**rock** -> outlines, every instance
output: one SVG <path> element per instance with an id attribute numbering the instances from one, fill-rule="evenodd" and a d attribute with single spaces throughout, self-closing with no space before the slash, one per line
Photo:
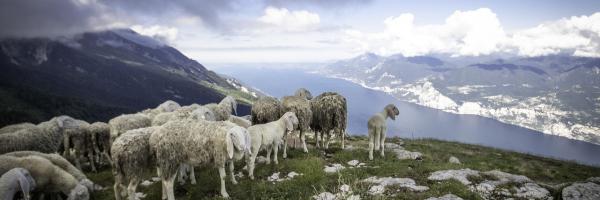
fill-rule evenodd
<path id="1" fill-rule="evenodd" d="M 463 200 L 463 199 L 455 195 L 451 194 L 446 194 L 446 195 L 439 197 L 432 197 L 425 199 L 428 200 Z"/>
<path id="2" fill-rule="evenodd" d="M 358 195 L 351 195 L 346 198 L 344 199 L 347 200 L 360 200 L 360 196 Z"/>
<path id="3" fill-rule="evenodd" d="M 385 187 L 388 186 L 392 185 L 396 185 L 400 187 L 404 187 L 409 189 L 413 191 L 420 192 L 424 191 L 429 190 L 429 187 L 425 186 L 418 186 L 414 180 L 409 178 L 400 178 L 384 177 L 380 178 L 374 177 L 370 177 L 361 181 L 364 181 L 362 182 L 372 183 L 376 184 L 369 189 L 369 193 L 373 195 L 381 194 L 385 192 Z"/>
<path id="4" fill-rule="evenodd" d="M 285 177 L 280 177 L 280 172 L 276 172 L 271 175 L 272 176 L 267 177 L 267 181 L 272 182 L 279 182 L 283 181 L 290 180 L 295 177 L 298 176 L 302 175 L 302 174 L 291 171 L 293 172 L 289 172 Z"/>
<path id="5" fill-rule="evenodd" d="M 587 181 L 588 182 L 593 182 L 599 184 L 600 184 L 600 177 L 590 177 L 592 178 L 588 178 Z"/>
<path id="6" fill-rule="evenodd" d="M 345 193 L 350 193 L 351 191 L 350 186 L 346 184 L 345 184 L 341 186 L 340 187 L 340 192 Z"/>
<path id="7" fill-rule="evenodd" d="M 154 182 L 152 182 L 148 180 L 144 180 L 141 184 L 142 186 L 146 187 L 152 184 Z"/>
<path id="8" fill-rule="evenodd" d="M 404 149 L 403 147 L 398 144 L 394 143 L 385 143 L 385 148 L 388 149 Z"/>
<path id="9" fill-rule="evenodd" d="M 336 199 L 336 195 L 333 194 L 329 192 L 324 192 L 314 196 L 312 197 L 316 200 L 334 200 Z"/>
<path id="10" fill-rule="evenodd" d="M 267 180 L 270 182 L 278 182 L 282 180 L 279 178 L 280 172 L 276 172 L 271 175 L 272 176 L 267 177 Z"/>
<path id="11" fill-rule="evenodd" d="M 514 195 L 515 197 L 529 199 L 544 199 L 549 197 L 550 193 L 548 190 L 542 187 L 535 183 L 526 183 L 522 186 L 517 188 L 514 188 L 516 192 Z"/>
<path id="12" fill-rule="evenodd" d="M 521 183 L 532 182 L 528 177 L 520 175 L 516 175 L 504 172 L 497 170 L 492 170 L 490 171 L 484 172 L 482 173 L 491 176 L 492 176 L 498 179 L 498 180 L 494 182 L 499 182 L 495 185 L 498 185 L 510 182 Z"/>
<path id="13" fill-rule="evenodd" d="M 134 199 L 137 200 L 139 200 L 146 197 L 146 194 L 139 192 L 137 192 L 133 195 L 135 195 Z"/>
<path id="14" fill-rule="evenodd" d="M 475 170 L 473 170 L 466 168 L 468 169 L 452 170 L 443 170 L 434 172 L 427 178 L 430 180 L 438 180 L 438 181 L 442 180 L 446 180 L 453 179 L 458 181 L 465 185 L 468 185 L 472 183 L 467 179 L 467 176 L 479 176 L 479 172 Z"/>
<path id="15" fill-rule="evenodd" d="M 340 164 L 335 163 L 337 164 L 333 164 L 329 166 L 326 166 L 324 169 L 324 171 L 327 173 L 335 173 L 343 169 L 345 169 L 345 167 Z"/>
<path id="16" fill-rule="evenodd" d="M 422 153 L 418 152 L 413 152 L 402 149 L 392 149 L 392 152 L 396 154 L 397 159 L 402 160 L 407 159 L 418 160 L 422 159 Z"/>
<path id="17" fill-rule="evenodd" d="M 153 177 L 150 179 L 154 182 L 158 182 L 161 181 L 161 178 L 157 177 Z"/>
<path id="18" fill-rule="evenodd" d="M 290 179 L 300 175 L 303 175 L 298 173 L 297 173 L 293 171 L 291 173 L 290 171 L 287 175 L 288 179 L 289 177 Z"/>
<path id="19" fill-rule="evenodd" d="M 591 182 L 588 182 L 584 183 L 575 183 L 567 187 L 562 190 L 562 196 L 564 200 L 595 200 L 600 199 L 600 185 Z"/>
<path id="20" fill-rule="evenodd" d="M 352 161 L 348 161 L 347 164 L 351 166 L 357 166 L 360 162 L 357 160 L 350 160 Z"/>
<path id="21" fill-rule="evenodd" d="M 457 164 L 461 164 L 461 163 L 459 159 L 453 156 L 452 155 L 449 159 L 449 163 Z"/>

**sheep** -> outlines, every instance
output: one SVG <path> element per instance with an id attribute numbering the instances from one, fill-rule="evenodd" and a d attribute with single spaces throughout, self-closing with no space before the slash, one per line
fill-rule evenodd
<path id="1" fill-rule="evenodd" d="M 28 128 L 32 128 L 36 125 L 28 122 L 24 122 L 26 123 L 21 123 L 5 126 L 1 128 L 0 129 L 0 134 L 10 133 L 23 129 Z"/>
<path id="2" fill-rule="evenodd" d="M 306 146 L 305 139 L 305 133 L 311 130 L 310 129 L 309 126 L 312 120 L 312 112 L 310 106 L 310 102 L 305 97 L 293 96 L 284 96 L 282 102 L 282 104 L 285 112 L 294 112 L 297 117 L 299 122 L 298 126 L 299 136 L 301 140 L 304 153 L 308 153 L 308 150 Z M 287 158 L 287 139 L 284 140 L 283 158 Z"/>
<path id="3" fill-rule="evenodd" d="M 266 97 L 261 97 L 255 102 L 253 104 L 251 108 L 251 122 L 254 124 L 262 124 L 278 120 L 283 113 L 283 108 L 281 103 L 276 98 L 265 96 Z"/>
<path id="4" fill-rule="evenodd" d="M 295 92 L 294 96 L 296 96 L 304 98 L 308 100 L 312 100 L 312 97 L 313 99 L 311 92 L 304 88 L 300 88 Z"/>
<path id="5" fill-rule="evenodd" d="M 393 104 L 389 104 L 384 107 L 383 111 L 372 116 L 368 121 L 369 146 L 369 159 L 373 161 L 373 150 L 377 150 L 381 149 L 380 155 L 384 158 L 384 151 L 386 135 L 387 128 L 386 121 L 387 118 L 394 120 L 397 115 L 399 115 L 399 111 L 397 107 Z"/>
<path id="6" fill-rule="evenodd" d="M 34 156 L 38 156 L 44 158 L 48 160 L 53 164 L 59 167 L 75 177 L 79 183 L 86 187 L 90 191 L 98 190 L 102 188 L 96 185 L 80 170 L 63 157 L 55 153 L 42 153 L 35 151 L 16 151 L 14 152 L 6 153 L 5 156 L 21 157 Z"/>
<path id="7" fill-rule="evenodd" d="M 151 120 L 148 116 L 141 114 L 125 114 L 116 117 L 108 121 L 109 126 L 110 124 L 110 144 L 119 136 L 129 130 L 151 126 Z"/>
<path id="8" fill-rule="evenodd" d="M 259 151 L 266 148 L 267 150 L 267 164 L 270 164 L 270 159 L 271 151 L 274 150 L 274 163 L 278 165 L 278 161 L 277 157 L 279 145 L 287 134 L 289 132 L 293 131 L 294 127 L 298 125 L 299 121 L 295 114 L 292 112 L 286 112 L 281 118 L 275 121 L 264 124 L 259 124 L 251 126 L 247 129 L 250 135 L 251 141 L 251 150 L 250 148 L 251 155 L 249 154 L 246 155 L 246 162 L 248 167 L 249 177 L 254 180 L 254 171 L 255 161 Z"/>
<path id="9" fill-rule="evenodd" d="M 242 127 L 247 128 L 251 126 L 252 124 L 252 122 L 242 117 L 241 117 L 230 115 L 228 121 L 238 125 Z"/>
<path id="10" fill-rule="evenodd" d="M 0 154 L 16 151 L 22 151 L 26 150 L 37 151 L 47 153 L 54 153 L 63 150 L 63 131 L 65 127 L 65 121 L 73 119 L 67 116 L 59 116 L 53 118 L 50 120 L 39 124 L 34 127 L 22 129 L 15 132 L 3 134 L 0 135 Z"/>
<path id="11" fill-rule="evenodd" d="M 323 141 L 323 147 L 327 150 L 329 141 L 326 142 L 325 136 L 331 137 L 329 132 L 334 132 L 339 137 L 341 137 L 341 148 L 345 149 L 345 131 L 347 124 L 347 106 L 346 99 L 340 94 L 333 92 L 325 92 L 312 99 L 310 102 L 313 115 L 312 121 L 310 125 L 312 130 L 315 132 L 316 146 L 319 147 L 319 133 L 321 138 Z"/>
<path id="12" fill-rule="evenodd" d="M 35 188 L 34 192 L 39 193 L 55 193 L 59 192 L 68 196 L 68 200 L 89 200 L 89 192 L 86 186 L 81 184 L 70 174 L 59 167 L 52 164 L 52 162 L 42 157 L 36 156 L 17 157 L 2 155 L 0 155 L 0 174 L 5 173 L 11 169 L 16 168 L 23 168 L 28 170 L 35 181 L 36 188 Z"/>
<path id="13" fill-rule="evenodd" d="M 188 118 L 214 121 L 214 115 L 212 111 L 206 107 L 196 104 L 192 104 L 194 105 L 182 107 L 172 112 L 161 113 L 156 116 L 152 121 L 152 126 L 159 126 L 173 120 L 182 120 Z"/>
<path id="14" fill-rule="evenodd" d="M 155 157 L 150 149 L 149 140 L 150 136 L 160 127 L 154 126 L 153 127 L 149 127 L 131 130 L 128 131 L 116 139 L 112 145 L 111 152 L 113 163 L 113 173 L 115 177 L 114 189 L 115 199 L 120 200 L 125 183 L 128 183 L 127 190 L 127 196 L 131 200 L 135 199 L 136 188 L 146 175 L 151 173 L 151 171 L 155 165 Z"/>
<path id="15" fill-rule="evenodd" d="M 171 100 L 168 100 L 159 105 L 155 108 L 146 109 L 142 111 L 139 113 L 137 114 L 143 114 L 145 115 L 152 120 L 157 115 L 161 113 L 170 112 L 174 111 L 180 108 L 181 106 L 177 103 Z"/>
<path id="16" fill-rule="evenodd" d="M 218 104 L 213 103 L 204 105 L 213 112 L 215 116 L 216 121 L 227 121 L 232 112 L 233 113 L 237 116 L 237 103 L 235 99 L 231 96 L 227 96 Z"/>
<path id="17" fill-rule="evenodd" d="M 94 150 L 92 138 L 92 135 L 89 128 L 90 124 L 82 120 L 73 119 L 69 121 L 68 125 L 64 130 L 64 140 L 63 144 L 65 150 L 63 156 L 66 158 L 70 157 L 70 150 L 71 146 L 74 150 L 74 157 L 75 163 L 78 169 L 82 170 L 81 163 L 81 159 L 87 155 L 89 161 L 93 172 L 96 172 L 96 169 L 94 161 Z"/>
<path id="18" fill-rule="evenodd" d="M 98 164 L 102 164 L 102 155 L 111 164 L 111 159 L 109 154 L 110 146 L 111 146 L 110 141 L 110 125 L 106 123 L 102 122 L 95 122 L 89 126 L 89 132 L 91 135 L 92 145 L 94 149 L 94 152 L 97 157 Z"/>
<path id="19" fill-rule="evenodd" d="M 164 125 L 156 132 L 150 136 L 150 144 L 157 158 L 158 171 L 162 180 L 163 186 L 163 200 L 166 196 L 170 200 L 174 200 L 173 183 L 178 170 L 182 163 L 188 163 L 194 166 L 210 164 L 217 167 L 219 172 L 221 185 L 221 195 L 227 199 L 229 196 L 225 188 L 225 164 L 228 163 L 230 171 L 231 180 L 234 184 L 238 184 L 233 173 L 234 168 L 233 161 L 241 159 L 245 153 L 249 152 L 250 140 L 247 130 L 232 123 L 228 122 L 216 122 L 189 120 L 171 121 Z"/>
<path id="20" fill-rule="evenodd" d="M 195 109 L 190 113 L 189 118 L 190 119 L 197 120 L 216 121 L 216 118 L 214 113 L 209 109 L 203 106 L 202 106 Z"/>
<path id="21" fill-rule="evenodd" d="M 22 193 L 24 199 L 28 200 L 31 199 L 30 192 L 35 189 L 35 180 L 31 176 L 28 170 L 21 168 L 14 168 L 3 174 L 0 178 L 0 198 L 6 200 L 10 200 L 14 199 L 18 192 Z"/>

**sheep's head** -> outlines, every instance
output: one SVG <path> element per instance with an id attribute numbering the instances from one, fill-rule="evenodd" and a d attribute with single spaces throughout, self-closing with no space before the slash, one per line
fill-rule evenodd
<path id="1" fill-rule="evenodd" d="M 170 100 L 168 100 L 158 106 L 157 109 L 161 112 L 172 112 L 176 110 L 181 107 L 177 102 Z"/>
<path id="2" fill-rule="evenodd" d="M 291 112 L 286 112 L 282 117 L 285 123 L 286 130 L 289 132 L 294 130 L 294 127 L 297 127 L 299 123 L 299 121 L 295 113 Z"/>
<path id="3" fill-rule="evenodd" d="M 226 148 L 229 159 L 233 159 L 235 152 L 241 152 L 250 153 L 250 137 L 248 132 L 245 128 L 237 126 L 233 126 L 235 127 L 229 129 L 226 135 Z"/>
<path id="4" fill-rule="evenodd" d="M 190 116 L 192 119 L 197 120 L 215 121 L 216 119 L 213 112 L 209 109 L 205 107 L 200 107 L 194 110 L 193 110 Z"/>
<path id="5" fill-rule="evenodd" d="M 389 105 L 385 106 L 384 110 L 386 111 L 387 116 L 391 118 L 393 120 L 395 120 L 395 118 L 398 114 L 399 116 L 399 111 L 397 107 L 393 104 L 387 104 Z"/>
<path id="6" fill-rule="evenodd" d="M 23 168 L 16 168 L 12 170 L 16 171 L 19 184 L 24 197 L 24 199 L 31 199 L 30 192 L 34 190 L 36 186 L 35 180 L 33 178 L 29 172 L 29 171 Z"/>
<path id="7" fill-rule="evenodd" d="M 90 197 L 88 189 L 84 185 L 80 184 L 77 184 L 70 192 L 68 196 L 67 200 L 89 200 Z"/>
<path id="8" fill-rule="evenodd" d="M 311 92 L 304 88 L 301 88 L 299 89 L 295 92 L 295 96 L 302 97 L 308 100 L 311 100 L 313 98 Z"/>

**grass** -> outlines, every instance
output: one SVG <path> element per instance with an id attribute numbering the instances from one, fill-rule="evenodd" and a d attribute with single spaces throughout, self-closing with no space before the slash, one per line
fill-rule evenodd
<path id="1" fill-rule="evenodd" d="M 364 149 L 367 145 L 367 139 L 363 137 L 352 137 L 348 140 L 351 145 L 362 149 L 342 151 L 336 143 L 324 152 L 309 147 L 309 154 L 302 153 L 300 149 L 293 149 L 288 151 L 288 159 L 280 159 L 279 165 L 258 164 L 255 172 L 256 180 L 251 180 L 246 177 L 238 178 L 239 185 L 230 184 L 228 176 L 226 184 L 228 192 L 233 199 L 309 199 L 314 195 L 327 191 L 336 194 L 342 184 L 350 185 L 354 193 L 360 195 L 362 199 L 425 199 L 429 197 L 436 197 L 451 193 L 466 199 L 481 199 L 478 194 L 469 191 L 467 187 L 455 180 L 438 182 L 426 179 L 432 172 L 440 170 L 468 168 L 483 171 L 495 169 L 510 173 L 524 175 L 537 182 L 549 185 L 585 180 L 590 177 L 600 176 L 600 168 L 582 165 L 571 162 L 539 157 L 474 145 L 428 139 L 404 140 L 406 150 L 423 152 L 424 157 L 423 161 L 411 160 L 397 160 L 391 152 L 387 152 L 385 158 L 381 158 L 377 153 L 373 161 L 368 161 L 368 153 Z M 218 174 L 216 169 L 209 167 L 196 168 L 197 184 L 180 186 L 176 182 L 176 199 L 220 199 Z M 388 187 L 385 196 L 370 196 L 367 191 L 371 185 L 359 181 L 371 176 L 386 177 L 413 178 L 417 184 L 431 187 L 427 192 L 413 192 L 402 188 Z M 107 187 L 107 190 L 94 193 L 93 199 L 98 200 L 113 199 L 112 180 L 112 175 L 109 168 L 105 168 L 98 173 L 88 173 L 89 178 L 101 185 Z M 347 168 L 337 173 L 326 174 L 323 169 L 326 164 L 339 163 L 347 167 L 346 162 L 356 159 L 372 167 L 354 168 Z M 145 200 L 161 199 L 161 190 L 159 182 L 148 187 L 139 186 L 137 190 L 147 195 Z M 267 181 L 267 177 L 276 172 L 286 174 L 292 171 L 303 174 L 290 180 L 274 183 Z M 451 155 L 459 158 L 462 164 L 452 164 L 447 161 Z M 555 199 L 560 199 L 560 189 L 548 188 L 551 192 Z M 236 167 L 237 171 L 243 167 L 243 162 L 237 162 Z M 390 138 L 388 142 L 398 142 L 398 138 Z M 484 181 L 476 177 L 468 177 L 474 181 Z"/>

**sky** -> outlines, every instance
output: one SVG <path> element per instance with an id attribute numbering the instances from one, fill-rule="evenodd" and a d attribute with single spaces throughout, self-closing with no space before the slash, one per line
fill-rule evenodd
<path id="1" fill-rule="evenodd" d="M 28 0 L 2 0 L 0 4 L 0 38 L 13 37 L 54 37 L 117 28 L 130 28 L 137 32 L 157 39 L 180 50 L 187 56 L 204 63 L 266 63 L 328 62 L 352 57 L 369 51 L 384 56 L 396 54 L 415 56 L 440 53 L 456 56 L 475 56 L 499 53 L 509 53 L 522 56 L 538 56 L 556 54 L 568 54 L 577 56 L 600 57 L 600 0 L 574 0 L 570 1 L 548 0 L 508 0 L 486 1 L 460 0 L 424 0 L 414 1 L 392 0 L 170 0 L 146 0 L 142 2 L 135 0 L 60 0 L 50 1 Z"/>

